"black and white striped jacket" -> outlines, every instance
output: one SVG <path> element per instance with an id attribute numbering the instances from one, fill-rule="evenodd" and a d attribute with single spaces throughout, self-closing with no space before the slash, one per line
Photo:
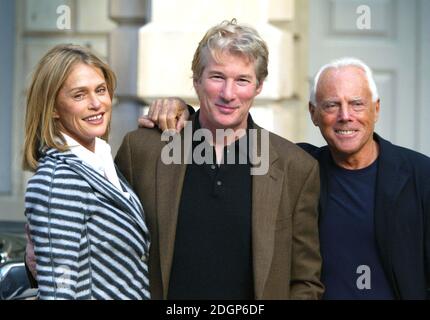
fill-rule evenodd
<path id="1" fill-rule="evenodd" d="M 82 161 L 70 151 L 60 152 L 55 149 L 48 149 L 40 160 L 36 174 L 29 180 L 25 197 L 27 218 L 29 223 L 37 261 L 37 278 L 40 299 L 150 299 L 147 261 L 150 243 L 148 230 L 144 220 L 144 213 L 139 200 L 120 173 L 118 174 L 122 189 L 130 194 L 129 200 L 120 191 L 105 178 Z"/>

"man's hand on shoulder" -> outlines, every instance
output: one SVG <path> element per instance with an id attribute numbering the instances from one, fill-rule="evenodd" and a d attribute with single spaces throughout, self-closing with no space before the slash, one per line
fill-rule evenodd
<path id="1" fill-rule="evenodd" d="M 162 131 L 167 130 L 175 130 L 179 132 L 184 128 L 185 122 L 190 116 L 187 105 L 184 100 L 176 97 L 167 98 L 157 99 L 153 101 L 149 108 L 148 114 L 139 118 L 138 121 L 140 127 L 152 128 L 157 125 Z"/>

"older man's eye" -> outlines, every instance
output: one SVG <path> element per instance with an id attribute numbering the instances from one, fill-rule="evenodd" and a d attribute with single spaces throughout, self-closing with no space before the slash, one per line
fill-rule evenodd
<path id="1" fill-rule="evenodd" d="M 337 112 L 338 109 L 339 111 L 339 104 L 335 103 L 331 102 L 333 103 L 326 103 L 322 105 L 322 108 L 325 112 L 329 113 L 333 113 Z"/>
<path id="2" fill-rule="evenodd" d="M 362 101 L 353 101 L 351 104 L 352 109 L 356 111 L 360 111 L 364 110 L 365 106 L 364 102 Z"/>
<path id="3" fill-rule="evenodd" d="M 337 107 L 338 105 L 334 103 L 327 103 L 329 104 L 325 104 L 324 107 L 328 109 Z"/>

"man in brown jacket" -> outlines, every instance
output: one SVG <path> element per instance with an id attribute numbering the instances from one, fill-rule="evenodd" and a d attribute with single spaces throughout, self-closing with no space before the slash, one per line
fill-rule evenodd
<path id="1" fill-rule="evenodd" d="M 200 102 L 200 110 L 192 117 L 188 127 L 180 134 L 170 137 L 171 142 L 166 142 L 166 135 L 157 129 L 139 129 L 126 135 L 116 158 L 116 163 L 142 201 L 151 234 L 149 265 L 151 294 L 153 299 L 319 299 L 324 289 L 319 279 L 321 263 L 318 238 L 317 213 L 319 194 L 318 163 L 294 144 L 257 126 L 248 113 L 254 99 L 260 92 L 267 73 L 268 52 L 266 45 L 254 29 L 238 25 L 233 21 L 215 26 L 208 31 L 197 48 L 192 65 L 194 85 Z M 169 156 L 179 150 L 180 158 Z"/>

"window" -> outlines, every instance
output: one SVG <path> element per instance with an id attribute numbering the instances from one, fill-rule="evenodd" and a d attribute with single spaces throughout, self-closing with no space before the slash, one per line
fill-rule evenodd
<path id="1" fill-rule="evenodd" d="M 14 59 L 15 37 L 15 0 L 2 0 L 0 3 L 0 37 L 2 45 L 0 52 L 0 141 L 0 195 L 11 194 L 11 176 L 12 130 L 13 89 Z"/>

